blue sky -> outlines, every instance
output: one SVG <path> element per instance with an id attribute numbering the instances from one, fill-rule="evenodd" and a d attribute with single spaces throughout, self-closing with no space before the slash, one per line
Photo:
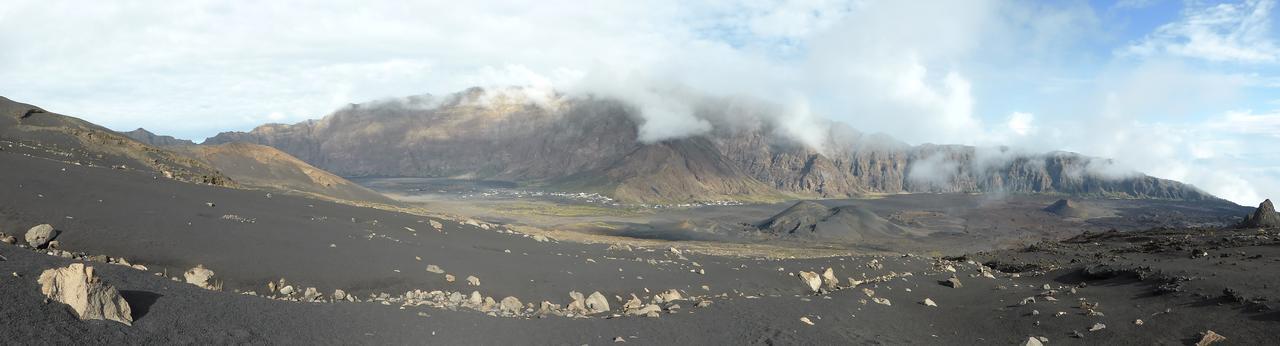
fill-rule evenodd
<path id="1" fill-rule="evenodd" d="M 913 144 L 928 142 L 1010 146 L 1027 151 L 1067 150 L 1115 159 L 1127 168 L 1191 183 L 1240 204 L 1254 204 L 1280 192 L 1280 36 L 1273 24 L 1278 12 L 1275 0 L 1209 1 L 1130 0 L 1114 1 L 919 1 L 767 0 L 697 2 L 685 1 L 422 1 L 418 2 L 328 1 L 249 3 L 216 1 L 147 1 L 113 2 L 15 0 L 1 7 L 0 95 L 123 130 L 140 127 L 197 141 L 221 131 L 245 130 L 266 122 L 294 122 L 323 116 L 343 104 L 425 93 L 445 94 L 473 86 L 525 85 L 532 99 L 547 97 L 549 91 L 613 96 L 638 105 L 643 112 L 645 137 L 652 140 L 692 135 L 707 129 L 682 103 L 686 94 L 747 96 L 778 104 L 786 113 L 779 121 L 801 142 L 818 143 L 815 124 L 824 119 L 843 121 L 867 132 L 883 132 Z"/>

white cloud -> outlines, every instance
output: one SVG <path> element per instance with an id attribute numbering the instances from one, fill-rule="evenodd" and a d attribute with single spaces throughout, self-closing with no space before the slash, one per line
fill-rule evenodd
<path id="1" fill-rule="evenodd" d="M 1253 63 L 1263 63 L 1276 62 L 1280 55 L 1280 49 L 1271 38 L 1270 16 L 1275 4 L 1274 0 L 1248 0 L 1238 4 L 1221 3 L 1203 7 L 1188 7 L 1179 21 L 1163 25 L 1141 41 L 1126 48 L 1122 53 L 1146 56 L 1160 54 L 1168 54 L 1214 61 Z"/>
<path id="2" fill-rule="evenodd" d="M 1038 129 L 1033 125 L 1034 119 L 1034 114 L 1023 112 L 1014 112 L 1009 117 L 1006 123 L 1006 127 L 1015 134 L 1019 136 L 1025 136 L 1036 133 Z"/>

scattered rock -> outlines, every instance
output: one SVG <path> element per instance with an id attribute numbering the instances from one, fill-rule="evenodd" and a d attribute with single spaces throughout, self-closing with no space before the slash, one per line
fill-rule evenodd
<path id="1" fill-rule="evenodd" d="M 502 299 L 499 305 L 499 309 L 502 313 L 510 315 L 518 315 L 523 307 L 519 299 L 509 296 Z"/>
<path id="2" fill-rule="evenodd" d="M 820 292 L 822 281 L 819 275 L 813 272 L 801 271 L 799 274 L 799 276 L 806 284 L 812 292 L 816 293 Z"/>
<path id="3" fill-rule="evenodd" d="M 480 286 L 480 281 L 477 277 L 473 276 L 468 276 L 466 279 L 468 285 L 471 286 Z"/>
<path id="4" fill-rule="evenodd" d="M 347 295 L 346 292 L 340 289 L 335 289 L 335 290 L 332 295 L 333 300 L 335 301 L 339 301 L 347 299 Z"/>
<path id="5" fill-rule="evenodd" d="M 619 343 L 626 342 L 626 341 L 623 337 L 619 336 L 617 337 L 615 337 L 614 341 L 615 343 Z"/>
<path id="6" fill-rule="evenodd" d="M 1106 325 L 1102 323 L 1096 323 L 1088 329 L 1090 330 L 1088 331 L 1093 332 L 1098 331 L 1106 328 Z"/>
<path id="7" fill-rule="evenodd" d="M 595 313 L 601 313 L 610 311 L 609 303 L 604 295 L 597 291 L 598 292 L 594 292 L 583 301 L 583 306 L 587 309 L 588 313 L 594 314 Z"/>
<path id="8" fill-rule="evenodd" d="M 683 300 L 681 293 L 675 289 L 670 289 L 657 295 L 655 300 L 657 303 L 670 302 L 679 300 Z"/>
<path id="9" fill-rule="evenodd" d="M 1221 341 L 1225 341 L 1227 338 L 1211 330 L 1206 330 L 1205 332 L 1201 333 L 1202 337 L 1196 344 L 1196 346 L 1206 346 Z M 1269 199 L 1266 203 L 1269 205 Z"/>
<path id="10" fill-rule="evenodd" d="M 16 237 L 10 235 L 4 234 L 0 234 L 0 242 L 2 242 L 6 244 L 13 245 L 17 243 L 17 241 Z"/>
<path id="11" fill-rule="evenodd" d="M 537 235 L 532 236 L 532 240 L 533 239 L 538 242 L 548 242 L 549 240 L 549 238 L 543 235 L 539 234 Z"/>
<path id="12" fill-rule="evenodd" d="M 832 268 L 828 267 L 824 272 L 821 277 L 823 282 L 825 286 L 828 290 L 833 290 L 838 287 L 839 282 L 834 273 Z"/>
<path id="13" fill-rule="evenodd" d="M 801 317 L 800 320 L 801 322 L 811 326 L 815 325 L 814 324 L 808 317 Z"/>
<path id="14" fill-rule="evenodd" d="M 926 298 L 922 303 L 923 305 L 931 307 L 937 307 L 937 305 L 934 301 L 929 298 Z"/>
<path id="15" fill-rule="evenodd" d="M 1038 338 L 1034 337 L 1029 337 L 1027 341 L 1022 345 L 1025 346 L 1043 346 L 1043 344 Z"/>
<path id="16" fill-rule="evenodd" d="M 960 288 L 963 286 L 959 279 L 955 277 L 952 277 L 948 279 L 943 281 L 938 282 L 942 285 L 953 288 Z"/>
<path id="17" fill-rule="evenodd" d="M 302 300 L 306 302 L 312 302 L 316 301 L 323 296 L 315 287 L 308 287 L 304 289 Z"/>
<path id="18" fill-rule="evenodd" d="M 44 248 L 56 235 L 54 228 L 48 224 L 41 224 L 29 229 L 25 235 L 26 242 L 32 247 L 37 249 Z"/>
<path id="19" fill-rule="evenodd" d="M 1136 319 L 1134 322 L 1135 325 L 1140 326 L 1144 325 L 1144 321 L 1141 319 Z"/>
<path id="20" fill-rule="evenodd" d="M 426 271 L 437 274 L 443 274 L 446 272 L 443 270 L 438 266 L 433 264 L 429 264 L 426 268 Z"/>
<path id="21" fill-rule="evenodd" d="M 456 281 L 456 279 L 453 275 L 449 274 L 445 274 L 445 278 L 446 282 L 452 282 Z"/>
<path id="22" fill-rule="evenodd" d="M 65 268 L 57 268 L 45 270 L 40 276 L 38 280 L 41 286 L 41 291 L 46 297 L 55 301 L 69 305 L 80 319 L 85 320 L 89 319 L 112 320 L 128 325 L 132 325 L 133 320 L 130 307 L 115 287 L 102 282 L 100 278 L 95 275 L 93 267 L 87 267 L 82 263 L 74 263 Z"/>
<path id="23" fill-rule="evenodd" d="M 878 304 L 887 306 L 891 306 L 891 303 L 889 299 L 880 297 L 874 297 L 873 296 L 872 301 Z"/>
<path id="24" fill-rule="evenodd" d="M 294 287 L 290 285 L 287 285 L 281 288 L 280 287 L 279 293 L 287 296 L 293 294 L 295 291 Z"/>
<path id="25" fill-rule="evenodd" d="M 210 280 L 214 278 L 215 274 L 213 271 L 206 268 L 201 265 L 197 265 L 196 267 L 190 269 L 184 273 L 184 278 L 186 283 L 195 285 L 202 288 L 210 290 L 221 290 L 221 286 L 210 282 Z"/>

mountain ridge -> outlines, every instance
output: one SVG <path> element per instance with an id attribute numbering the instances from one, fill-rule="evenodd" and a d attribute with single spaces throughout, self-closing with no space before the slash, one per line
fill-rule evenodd
<path id="1" fill-rule="evenodd" d="M 788 198 L 837 198 L 890 193 L 1041 193 L 1126 198 L 1219 200 L 1193 186 L 1134 173 L 1114 176 L 1094 166 L 1108 166 L 1111 161 L 1062 152 L 1027 154 L 1004 148 L 981 148 L 958 145 L 909 145 L 879 134 L 867 135 L 841 123 L 827 123 L 822 149 L 813 149 L 785 135 L 778 125 L 732 102 L 715 100 L 703 103 L 695 112 L 714 125 L 707 133 L 649 143 L 640 140 L 638 132 L 644 121 L 637 108 L 618 100 L 593 96 L 556 98 L 550 101 L 531 101 L 508 89 L 488 90 L 475 88 L 442 97 L 425 95 L 346 106 L 323 118 L 290 125 L 274 124 L 260 126 L 248 132 L 225 132 L 204 141 L 213 144 L 241 141 L 272 146 L 341 176 L 467 177 L 516 181 L 579 190 L 602 191 L 622 201 L 633 203 L 670 203 L 732 199 L 753 196 Z"/>

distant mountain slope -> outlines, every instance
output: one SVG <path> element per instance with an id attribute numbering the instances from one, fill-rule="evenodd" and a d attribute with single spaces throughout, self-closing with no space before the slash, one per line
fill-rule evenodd
<path id="1" fill-rule="evenodd" d="M 14 150 L 21 150 L 33 156 L 82 164 L 143 170 L 185 181 L 221 185 L 235 185 L 228 178 L 206 163 L 133 140 L 116 132 L 76 118 L 49 112 L 37 107 L 0 97 L 0 144 L 14 145 Z"/>
<path id="2" fill-rule="evenodd" d="M 122 134 L 140 142 L 154 146 L 167 146 L 190 145 L 196 144 L 190 140 L 178 139 L 174 137 L 165 135 L 157 135 L 143 128 L 139 128 L 132 131 L 120 132 Z"/>
<path id="3" fill-rule="evenodd" d="M 763 119 L 726 102 L 709 102 L 696 112 L 713 125 L 710 133 L 652 143 L 639 142 L 637 109 L 617 100 L 595 97 L 559 97 L 547 100 L 525 98 L 518 89 L 470 90 L 442 97 L 426 95 L 347 106 L 324 118 L 291 125 L 267 124 L 248 132 L 227 132 L 205 140 L 209 144 L 247 142 L 272 146 L 340 176 L 458 177 L 512 180 L 567 189 L 598 191 L 627 202 L 660 203 L 738 199 L 749 196 L 843 197 L 881 193 L 924 192 L 985 192 L 1044 193 L 1132 198 L 1198 200 L 1217 199 L 1189 185 L 1138 174 L 1115 175 L 1098 168 L 1110 162 L 1070 153 L 1025 154 L 998 148 L 990 149 L 951 145 L 907 145 L 882 135 L 866 135 L 837 122 L 829 125 L 820 149 L 799 144 Z"/>
<path id="4" fill-rule="evenodd" d="M 0 97 L 0 150 L 19 151 L 36 157 L 88 165 L 145 171 L 183 181 L 234 187 L 249 187 L 281 192 L 295 192 L 327 199 L 389 203 L 389 199 L 377 193 L 309 165 L 271 147 L 243 144 L 216 146 L 193 146 L 190 141 L 177 140 L 169 136 L 159 136 L 142 129 L 123 133 L 119 133 L 76 118 L 48 112 L 34 106 L 16 102 Z"/>
<path id="5" fill-rule="evenodd" d="M 380 194 L 310 165 L 272 147 L 245 143 L 232 143 L 219 145 L 183 146 L 174 149 L 217 167 L 225 174 L 243 185 L 288 192 L 296 192 L 323 198 L 353 201 L 390 202 L 388 198 Z"/>

